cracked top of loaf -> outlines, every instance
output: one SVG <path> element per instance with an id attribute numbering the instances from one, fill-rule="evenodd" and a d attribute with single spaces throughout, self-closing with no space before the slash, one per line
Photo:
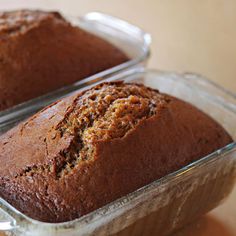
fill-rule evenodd
<path id="1" fill-rule="evenodd" d="M 30 10 L 20 10 L 22 11 L 16 10 L 18 11 L 4 12 L 0 12 L 0 38 L 15 36 L 17 34 L 21 34 L 26 33 L 26 31 L 38 26 L 39 25 L 41 21 L 47 20 L 51 20 L 60 22 L 64 24 L 70 24 L 57 12 L 45 12 L 37 10 L 34 11 Z"/>
<path id="2" fill-rule="evenodd" d="M 111 82 L 103 83 L 81 93 L 70 96 L 51 105 L 0 137 L 0 195 L 24 213 L 36 219 L 49 222 L 60 222 L 75 219 L 145 185 L 202 157 L 224 146 L 233 140 L 219 124 L 190 104 L 142 85 L 119 82 Z"/>
<path id="3" fill-rule="evenodd" d="M 35 10 L 19 10 L 21 11 L 3 12 L 0 13 L 0 111 L 11 107 L 15 105 L 62 87 L 73 83 L 89 76 L 126 62 L 129 58 L 123 52 L 107 41 L 96 36 L 78 27 L 73 26 L 57 12 L 47 12 Z"/>

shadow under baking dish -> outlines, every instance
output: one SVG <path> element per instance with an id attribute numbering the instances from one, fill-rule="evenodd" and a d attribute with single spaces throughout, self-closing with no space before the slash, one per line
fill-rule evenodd
<path id="1" fill-rule="evenodd" d="M 142 235 L 142 231 L 146 226 L 150 235 L 154 232 L 159 235 L 166 235 L 174 231 L 220 204 L 231 192 L 235 182 L 236 174 L 236 143 L 234 142 L 225 147 L 212 153 L 209 155 L 184 167 L 179 170 L 153 182 L 103 207 L 80 218 L 72 221 L 61 223 L 45 223 L 34 220 L 24 215 L 15 209 L 2 199 L 0 199 L 0 214 L 3 220 L 0 223 L 0 230 L 8 230 L 13 235 L 38 235 L 42 236 L 51 235 L 55 236 L 62 235 L 72 236 L 85 235 L 122 235 L 122 230 L 126 228 L 130 235 Z M 147 86 L 158 89 L 162 92 L 175 96 L 191 103 L 208 114 L 216 120 L 230 133 L 234 140 L 236 139 L 236 98 L 235 94 L 230 93 L 216 85 L 196 75 L 186 74 L 185 75 L 134 68 L 104 79 L 107 81 L 122 80 L 129 82 L 142 83 Z M 84 89 L 95 84 L 91 84 L 83 88 Z"/>

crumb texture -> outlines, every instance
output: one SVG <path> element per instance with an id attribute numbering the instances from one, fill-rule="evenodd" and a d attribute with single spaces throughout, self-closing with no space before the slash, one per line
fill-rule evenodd
<path id="1" fill-rule="evenodd" d="M 126 84 L 120 83 L 109 84 L 105 83 L 97 86 L 77 98 L 73 103 L 62 122 L 59 123 L 57 127 L 61 134 L 67 133 L 74 137 L 68 150 L 63 150 L 62 154 L 65 158 L 67 164 L 62 166 L 58 175 L 61 176 L 61 173 L 70 170 L 81 161 L 93 159 L 93 143 L 99 141 L 109 141 L 117 138 L 121 138 L 130 130 L 135 128 L 141 120 L 146 119 L 156 114 L 161 107 L 169 101 L 166 97 L 151 89 L 135 84 Z"/>

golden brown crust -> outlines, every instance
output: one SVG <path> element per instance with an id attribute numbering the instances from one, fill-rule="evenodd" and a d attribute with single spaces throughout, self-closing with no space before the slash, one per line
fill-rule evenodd
<path id="1" fill-rule="evenodd" d="M 27 121 L 0 137 L 0 160 L 2 164 L 0 168 L 0 195 L 24 213 L 36 219 L 51 222 L 60 222 L 70 220 L 81 216 L 106 204 L 194 161 L 224 146 L 232 141 L 230 137 L 222 127 L 205 114 L 189 104 L 178 99 L 140 85 L 118 83 L 103 83 L 89 90 L 62 100 L 40 112 Z"/>
<path id="2" fill-rule="evenodd" d="M 54 90 L 61 87 L 75 82 L 81 79 L 122 63 L 128 60 L 127 56 L 118 49 L 109 43 L 77 27 L 70 25 L 59 13 L 53 12 L 48 12 L 24 10 L 20 11 L 0 13 L 0 111 L 22 102 Z"/>
<path id="3" fill-rule="evenodd" d="M 61 15 L 57 12 L 46 12 L 35 10 L 36 11 L 26 10 L 19 10 L 21 11 L 1 12 L 0 13 L 0 37 L 1 39 L 5 39 L 22 34 L 24 34 L 31 29 L 37 27 L 41 24 L 42 21 L 51 20 L 59 23 L 71 25 L 69 23 L 65 21 Z"/>

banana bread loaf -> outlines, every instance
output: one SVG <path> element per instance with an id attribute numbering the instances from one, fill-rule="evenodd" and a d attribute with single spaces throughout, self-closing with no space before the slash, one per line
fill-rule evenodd
<path id="1" fill-rule="evenodd" d="M 128 60 L 126 55 L 110 43 L 79 28 L 73 26 L 62 17 L 59 13 L 53 12 L 32 11 L 28 10 L 23 10 L 19 11 L 7 12 L 0 13 L 0 111 L 17 104 L 74 82 L 91 75 L 122 63 Z"/>
<path id="2" fill-rule="evenodd" d="M 36 219 L 48 222 L 61 222 L 75 219 L 135 190 L 208 154 L 233 141 L 223 128 L 211 118 L 190 104 L 142 85 L 119 82 L 110 82 L 101 84 L 81 93 L 70 96 L 57 102 L 46 108 L 0 137 L 0 195 L 19 210 Z"/>

